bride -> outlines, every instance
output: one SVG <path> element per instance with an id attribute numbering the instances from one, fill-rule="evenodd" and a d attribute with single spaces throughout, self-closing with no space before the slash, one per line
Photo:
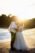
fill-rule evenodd
<path id="1" fill-rule="evenodd" d="M 23 31 L 23 27 L 22 26 L 18 26 L 18 31 L 16 33 L 16 37 L 13 47 L 17 49 L 18 50 L 26 50 L 27 48 L 27 46 L 24 39 Z"/>

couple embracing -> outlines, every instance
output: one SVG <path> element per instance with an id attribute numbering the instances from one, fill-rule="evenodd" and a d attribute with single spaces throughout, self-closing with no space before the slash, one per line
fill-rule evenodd
<path id="1" fill-rule="evenodd" d="M 22 36 L 24 36 L 23 33 L 23 26 L 18 26 L 20 25 L 17 26 L 16 22 L 11 22 L 10 27 L 9 25 L 9 30 L 11 33 L 11 51 L 14 47 L 15 48 L 18 50 L 23 50 L 27 49 L 27 47 L 25 43 L 24 37 Z"/>

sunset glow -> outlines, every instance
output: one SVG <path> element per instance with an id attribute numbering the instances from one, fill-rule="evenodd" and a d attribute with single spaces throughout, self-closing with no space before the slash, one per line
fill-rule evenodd
<path id="1" fill-rule="evenodd" d="M 19 17 L 19 19 L 30 19 L 35 17 L 35 0 L 0 0 L 0 16 L 2 14 L 6 14 L 6 15 L 10 14 L 15 15 Z"/>

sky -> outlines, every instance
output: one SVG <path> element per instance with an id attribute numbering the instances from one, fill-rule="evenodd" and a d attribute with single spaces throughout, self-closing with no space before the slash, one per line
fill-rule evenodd
<path id="1" fill-rule="evenodd" d="M 35 0 L 0 0 L 0 16 L 2 14 L 6 14 L 6 15 L 10 14 L 18 16 L 19 19 L 30 19 L 35 17 Z"/>

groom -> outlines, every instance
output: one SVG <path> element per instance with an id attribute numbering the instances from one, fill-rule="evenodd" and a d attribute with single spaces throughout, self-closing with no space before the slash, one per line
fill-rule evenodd
<path id="1" fill-rule="evenodd" d="M 16 32 L 17 26 L 15 21 L 11 22 L 11 23 L 9 27 L 9 31 L 11 32 L 11 50 L 13 50 L 13 45 L 15 40 Z"/>

